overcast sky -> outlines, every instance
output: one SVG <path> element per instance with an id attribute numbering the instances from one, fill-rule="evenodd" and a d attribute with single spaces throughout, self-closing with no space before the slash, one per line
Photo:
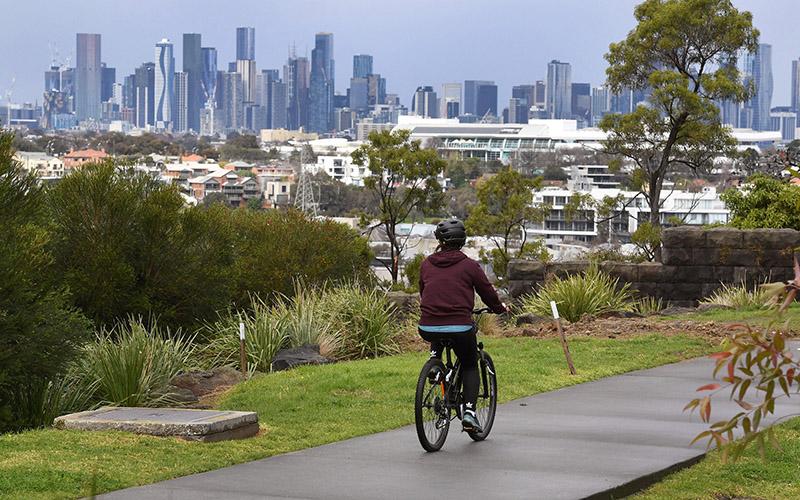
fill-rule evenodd
<path id="1" fill-rule="evenodd" d="M 181 33 L 201 32 L 204 45 L 218 48 L 220 69 L 235 58 L 235 27 L 255 26 L 257 68 L 282 68 L 290 45 L 295 44 L 299 55 L 310 54 L 316 31 L 333 31 L 337 91 L 344 92 L 351 76 L 353 53 L 374 54 L 374 70 L 387 78 L 387 93 L 398 93 L 406 106 L 418 85 L 433 85 L 439 93 L 443 82 L 471 79 L 494 79 L 499 86 L 500 109 L 506 106 L 512 85 L 530 83 L 545 76 L 547 63 L 554 58 L 572 63 L 573 81 L 599 85 L 604 79 L 604 55 L 610 42 L 621 40 L 633 26 L 634 0 L 217 0 L 1 0 L 3 19 L 0 37 L 0 100 L 15 77 L 13 102 L 41 100 L 44 73 L 52 58 L 50 46 L 57 47 L 62 60 L 68 56 L 75 63 L 75 35 L 78 31 L 102 34 L 102 60 L 117 69 L 117 82 L 143 62 L 154 60 L 154 44 L 164 36 L 175 42 L 176 68 L 181 66 Z M 789 105 L 790 60 L 800 58 L 798 31 L 799 0 L 733 0 L 738 8 L 753 11 L 755 25 L 762 33 L 761 42 L 773 44 L 774 105 Z"/>

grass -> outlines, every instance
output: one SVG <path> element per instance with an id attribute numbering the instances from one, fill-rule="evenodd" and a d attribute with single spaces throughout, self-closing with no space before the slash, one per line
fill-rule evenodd
<path id="1" fill-rule="evenodd" d="M 779 499 L 800 498 L 800 481 L 798 481 L 798 467 L 800 463 L 800 417 L 776 427 L 776 436 L 781 445 L 780 450 L 768 449 L 765 463 L 753 446 L 737 463 L 721 464 L 719 452 L 711 452 L 701 463 L 672 475 L 635 497 L 639 500 L 708 499 L 736 498 Z"/>
<path id="2" fill-rule="evenodd" d="M 653 317 L 668 320 L 687 320 L 704 321 L 727 322 L 745 322 L 756 325 L 766 325 L 777 318 L 776 313 L 774 309 L 766 309 L 759 307 L 753 307 L 742 309 L 713 309 L 701 312 L 669 316 L 657 316 Z M 781 321 L 788 321 L 793 325 L 800 323 L 800 304 L 794 304 L 785 312 Z"/>
<path id="3" fill-rule="evenodd" d="M 0 436 L 0 498 L 71 498 L 159 481 L 406 425 L 413 422 L 413 391 L 418 372 L 426 357 L 426 353 L 410 353 L 402 355 L 319 366 L 309 366 L 290 371 L 258 376 L 238 386 L 218 403 L 220 408 L 258 411 L 262 429 L 261 435 L 248 440 L 206 444 L 112 432 L 89 432 L 42 430 Z M 483 339 L 497 364 L 500 401 L 504 401 L 587 381 L 696 356 L 711 351 L 712 347 L 704 340 L 687 336 L 666 337 L 652 335 L 623 340 L 576 338 L 570 344 L 578 375 L 568 376 L 558 341 L 521 338 Z M 414 432 L 410 432 L 407 439 L 415 440 Z"/>

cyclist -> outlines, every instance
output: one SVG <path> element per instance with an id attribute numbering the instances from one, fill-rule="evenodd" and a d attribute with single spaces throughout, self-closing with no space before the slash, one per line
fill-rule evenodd
<path id="1" fill-rule="evenodd" d="M 494 314 L 505 313 L 506 309 L 478 263 L 460 251 L 466 241 L 466 231 L 463 222 L 457 219 L 439 222 L 434 233 L 439 243 L 435 252 L 423 261 L 420 271 L 419 286 L 421 299 L 419 333 L 424 340 L 431 342 L 431 357 L 442 358 L 442 339 L 452 340 L 455 352 L 461 363 L 465 407 L 462 419 L 463 430 L 470 432 L 482 432 L 475 411 L 479 384 L 477 366 L 477 329 L 472 319 L 475 291 Z"/>

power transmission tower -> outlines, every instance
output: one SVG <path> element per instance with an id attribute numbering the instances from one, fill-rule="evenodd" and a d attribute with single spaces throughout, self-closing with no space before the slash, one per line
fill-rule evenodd
<path id="1" fill-rule="evenodd" d="M 314 186 L 311 178 L 305 167 L 308 160 L 307 153 L 304 148 L 301 152 L 300 171 L 295 198 L 294 205 L 298 210 L 305 212 L 313 217 L 317 216 L 317 209 L 318 205 L 315 201 L 314 194 Z"/>

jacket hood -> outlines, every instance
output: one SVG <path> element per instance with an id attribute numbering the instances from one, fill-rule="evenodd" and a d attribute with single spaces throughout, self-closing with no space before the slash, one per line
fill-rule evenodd
<path id="1" fill-rule="evenodd" d="M 435 266 L 441 268 L 449 267 L 467 258 L 467 256 L 459 250 L 450 250 L 434 253 L 428 257 L 429 262 Z"/>

